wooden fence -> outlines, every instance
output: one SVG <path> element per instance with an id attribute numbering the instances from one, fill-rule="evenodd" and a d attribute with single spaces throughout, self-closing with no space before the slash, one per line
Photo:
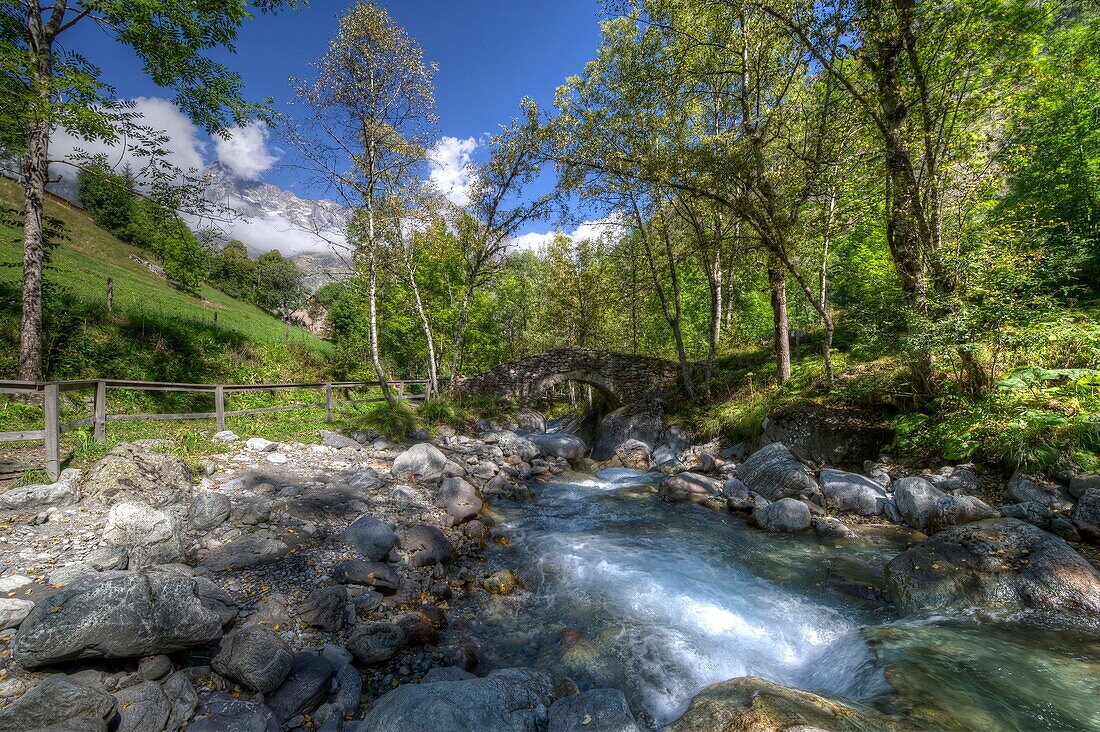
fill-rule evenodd
<path id="1" fill-rule="evenodd" d="M 9 394 L 40 397 L 43 401 L 44 417 L 43 429 L 0 432 L 0 443 L 23 441 L 41 441 L 45 443 L 44 467 L 51 480 L 56 480 L 60 472 L 60 438 L 62 434 L 93 424 L 95 442 L 105 442 L 107 422 L 130 421 L 216 419 L 217 431 L 225 430 L 225 418 L 306 409 L 325 409 L 326 421 L 333 422 L 333 407 L 385 401 L 383 397 L 334 400 L 334 389 L 379 388 L 380 382 L 334 382 L 314 383 L 222 385 L 102 380 L 35 382 L 0 381 L 0 394 Z M 215 412 L 136 414 L 108 414 L 107 393 L 109 389 L 161 392 L 213 393 Z M 285 390 L 323 390 L 325 401 L 317 403 L 283 405 L 249 409 L 225 410 L 226 394 Z M 60 422 L 60 395 L 65 392 L 94 390 L 93 414 L 66 422 Z M 400 380 L 387 382 L 395 389 L 400 400 L 421 401 L 428 396 L 429 386 L 427 380 Z M 420 389 L 419 393 L 405 393 L 410 389 Z"/>

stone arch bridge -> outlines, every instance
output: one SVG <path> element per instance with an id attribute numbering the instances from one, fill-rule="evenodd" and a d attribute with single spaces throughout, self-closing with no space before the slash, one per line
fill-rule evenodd
<path id="1" fill-rule="evenodd" d="M 551 351 L 504 363 L 482 373 L 461 378 L 456 387 L 457 394 L 516 399 L 525 402 L 534 402 L 550 388 L 564 382 L 573 381 L 591 385 L 599 392 L 613 409 L 627 403 L 655 397 L 667 399 L 679 391 L 679 368 L 675 362 L 650 357 L 599 350 L 571 347 Z"/>

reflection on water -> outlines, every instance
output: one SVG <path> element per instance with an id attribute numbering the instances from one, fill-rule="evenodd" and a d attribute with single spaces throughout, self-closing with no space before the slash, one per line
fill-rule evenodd
<path id="1" fill-rule="evenodd" d="M 752 530 L 735 517 L 690 505 L 665 505 L 653 496 L 654 476 L 618 469 L 537 487 L 538 503 L 499 506 L 504 527 L 517 541 L 497 559 L 518 571 L 528 590 L 509 598 L 492 598 L 460 618 L 455 630 L 478 641 L 483 658 L 492 666 L 530 665 L 570 677 L 583 688 L 603 686 L 623 689 L 640 721 L 656 728 L 682 713 L 692 695 L 710 683 L 750 674 L 786 685 L 865 702 L 918 717 L 931 726 L 997 728 L 1085 728 L 1096 724 L 1098 650 L 1094 642 L 1083 658 L 1051 650 L 1048 673 L 1039 681 L 1029 680 L 1025 662 L 1008 674 L 997 659 L 1011 650 L 990 651 L 999 632 L 890 624 L 893 612 L 874 596 L 886 561 L 905 546 L 906 533 L 890 528 L 863 532 L 859 540 L 825 545 L 811 535 L 779 537 Z M 954 677 L 976 675 L 967 662 L 980 668 L 985 680 L 971 683 Z M 1011 686 L 1030 682 L 1031 694 L 1009 694 Z M 1062 677 L 1085 674 L 1086 680 L 1062 685 Z M 1014 632 L 1003 637 L 1008 644 L 1020 636 Z M 989 702 L 967 702 L 973 693 Z M 949 688 L 935 698 L 936 686 Z"/>

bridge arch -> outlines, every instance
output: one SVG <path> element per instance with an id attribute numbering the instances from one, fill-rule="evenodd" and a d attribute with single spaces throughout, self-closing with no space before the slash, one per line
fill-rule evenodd
<path id="1" fill-rule="evenodd" d="M 548 374 L 532 381 L 525 399 L 530 402 L 535 402 L 549 390 L 559 384 L 572 381 L 590 385 L 602 396 L 611 409 L 616 409 L 624 403 L 611 380 L 600 373 L 580 370 L 570 370 L 572 371 Z"/>

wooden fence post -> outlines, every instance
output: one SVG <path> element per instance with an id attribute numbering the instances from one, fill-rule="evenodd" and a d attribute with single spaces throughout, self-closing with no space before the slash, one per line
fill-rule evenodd
<path id="1" fill-rule="evenodd" d="M 326 409 L 326 422 L 330 423 L 333 422 L 333 400 L 332 387 L 331 383 L 325 383 Z"/>
<path id="2" fill-rule="evenodd" d="M 400 382 L 398 385 L 398 402 L 403 404 L 404 400 L 404 383 Z"/>
<path id="3" fill-rule="evenodd" d="M 56 481 L 60 474 L 60 441 L 59 418 L 59 388 L 57 383 L 46 383 L 44 395 L 45 430 L 45 469 L 50 480 Z"/>
<path id="4" fill-rule="evenodd" d="M 101 443 L 105 442 L 106 404 L 106 383 L 103 379 L 96 382 L 96 387 L 94 407 L 95 414 L 94 419 L 94 442 Z"/>
<path id="5" fill-rule="evenodd" d="M 224 399 L 224 387 L 220 385 L 215 387 L 215 407 L 217 431 L 220 432 L 225 430 Z"/>

